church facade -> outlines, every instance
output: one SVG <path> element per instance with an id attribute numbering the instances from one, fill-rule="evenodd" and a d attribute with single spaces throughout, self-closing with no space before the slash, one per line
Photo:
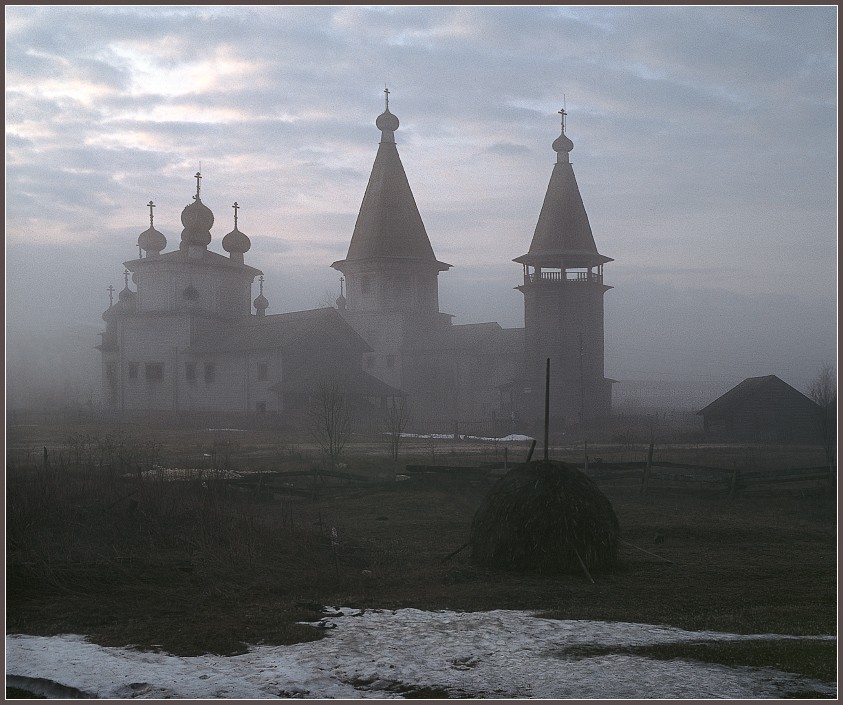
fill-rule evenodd
<path id="1" fill-rule="evenodd" d="M 237 228 L 238 204 L 234 204 L 234 229 L 221 239 L 224 256 L 209 249 L 214 214 L 201 200 L 201 174 L 196 174 L 196 193 L 181 214 L 183 229 L 178 249 L 166 253 L 166 237 L 154 228 L 153 204 L 150 200 L 150 227 L 138 237 L 139 258 L 125 262 L 125 286 L 103 315 L 106 325 L 101 344 L 105 398 L 111 408 L 127 414 L 138 413 L 288 417 L 302 413 L 320 383 L 333 379 L 352 397 L 359 411 L 375 415 L 400 402 L 415 426 L 492 420 L 495 432 L 538 432 L 543 416 L 546 360 L 551 359 L 551 416 L 555 426 L 593 421 L 611 414 L 611 381 L 604 378 L 603 326 L 603 265 L 612 260 L 598 253 L 568 155 L 574 147 L 564 129 L 552 146 L 558 155 L 528 253 L 514 259 L 524 269 L 517 287 L 524 295 L 525 327 L 506 329 L 494 322 L 458 325 L 439 307 L 438 278 L 453 266 L 436 258 L 398 153 L 395 136 L 400 120 L 390 112 L 387 93 L 386 110 L 375 121 L 382 135 L 346 256 L 330 265 L 342 274 L 344 288 L 334 308 L 268 315 L 261 270 L 245 263 L 251 240 Z M 251 299 L 256 282 L 260 293 Z"/>

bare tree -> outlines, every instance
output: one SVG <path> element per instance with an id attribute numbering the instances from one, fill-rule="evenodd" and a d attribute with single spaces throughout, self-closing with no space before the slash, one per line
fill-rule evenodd
<path id="1" fill-rule="evenodd" d="M 405 397 L 393 397 L 388 409 L 387 415 L 385 419 L 385 428 L 392 460 L 397 462 L 399 449 L 402 438 L 402 434 L 407 425 L 409 419 L 406 412 Z"/>
<path id="2" fill-rule="evenodd" d="M 323 290 L 322 295 L 319 295 L 316 301 L 317 308 L 337 308 L 337 292 L 330 288 Z"/>
<path id="3" fill-rule="evenodd" d="M 829 468 L 833 467 L 835 460 L 837 420 L 837 386 L 835 369 L 832 364 L 826 363 L 820 369 L 808 388 L 808 396 L 819 405 L 821 412 L 819 418 L 819 425 L 826 457 Z"/>
<path id="4" fill-rule="evenodd" d="M 352 417 L 348 396 L 343 384 L 334 378 L 321 380 L 312 394 L 309 412 L 309 427 L 313 438 L 328 461 L 330 469 L 334 469 L 350 437 L 352 426 Z"/>

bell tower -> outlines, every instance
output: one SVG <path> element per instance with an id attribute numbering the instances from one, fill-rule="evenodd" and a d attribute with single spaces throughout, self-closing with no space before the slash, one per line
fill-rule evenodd
<path id="1" fill-rule="evenodd" d="M 551 415 L 556 426 L 586 422 L 611 415 L 611 382 L 604 377 L 604 295 L 611 287 L 604 284 L 603 265 L 613 260 L 598 252 L 569 157 L 574 144 L 565 134 L 566 113 L 563 108 L 561 134 L 551 145 L 557 157 L 528 253 L 513 260 L 523 265 L 523 284 L 517 287 L 524 295 L 525 315 L 525 372 L 531 394 L 524 394 L 524 410 L 531 418 L 539 418 L 543 413 L 544 372 L 547 358 L 551 359 Z"/>

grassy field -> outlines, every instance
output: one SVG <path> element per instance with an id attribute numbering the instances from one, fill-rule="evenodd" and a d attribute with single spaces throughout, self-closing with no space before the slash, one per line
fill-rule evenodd
<path id="1" fill-rule="evenodd" d="M 322 632 L 296 622 L 317 619 L 321 605 L 467 610 L 530 609 L 554 618 L 616 620 L 753 634 L 815 635 L 836 633 L 836 500 L 829 488 L 775 489 L 729 496 L 727 491 L 654 484 L 644 496 L 637 480 L 599 481 L 618 514 L 622 540 L 619 569 L 588 580 L 581 574 L 547 577 L 497 572 L 471 565 L 467 549 L 445 559 L 467 542 L 471 518 L 491 484 L 448 476 L 435 480 L 394 480 L 408 462 L 465 465 L 504 460 L 502 444 L 421 439 L 404 444 L 398 465 L 388 460 L 384 443 L 363 439 L 349 446 L 341 470 L 358 478 L 315 478 L 306 474 L 278 478 L 277 472 L 306 472 L 319 464 L 317 451 L 304 442 L 278 438 L 267 432 L 152 431 L 138 428 L 120 429 L 23 427 L 9 429 L 7 464 L 7 632 L 43 635 L 81 632 L 98 644 L 160 648 L 178 655 L 243 653 L 250 643 L 284 644 L 320 638 Z M 836 643 L 771 642 L 760 639 L 711 650 L 686 645 L 651 650 L 654 658 L 687 657 L 729 664 L 768 665 L 832 681 L 836 676 Z M 747 467 L 810 466 L 822 456 L 820 449 L 764 446 L 709 447 L 687 444 L 656 449 L 662 460 Z M 644 446 L 590 445 L 591 458 L 643 460 Z M 554 448 L 552 457 L 579 462 L 583 447 Z M 507 443 L 509 462 L 525 458 L 526 442 Z M 161 467 L 188 469 L 179 482 L 166 479 Z M 230 470 L 253 474 L 251 482 L 229 480 Z"/>

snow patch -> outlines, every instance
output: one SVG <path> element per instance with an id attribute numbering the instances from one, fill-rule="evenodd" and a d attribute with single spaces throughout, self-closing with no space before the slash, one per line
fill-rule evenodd
<path id="1" fill-rule="evenodd" d="M 736 668 L 683 660 L 662 661 L 622 654 L 566 658 L 566 648 L 589 646 L 620 646 L 727 640 L 794 638 L 784 635 L 741 635 L 713 632 L 697 632 L 642 624 L 537 618 L 532 612 L 503 610 L 474 613 L 416 610 L 364 610 L 326 607 L 324 618 L 313 625 L 331 629 L 323 640 L 288 646 L 253 646 L 247 654 L 229 657 L 214 656 L 184 657 L 97 646 L 76 635 L 49 637 L 6 635 L 7 678 L 40 679 L 101 698 L 391 698 L 424 694 L 428 697 L 463 696 L 478 698 L 605 698 L 615 699 L 664 698 L 776 698 L 793 691 L 813 691 L 835 696 L 837 687 L 770 669 Z"/>

